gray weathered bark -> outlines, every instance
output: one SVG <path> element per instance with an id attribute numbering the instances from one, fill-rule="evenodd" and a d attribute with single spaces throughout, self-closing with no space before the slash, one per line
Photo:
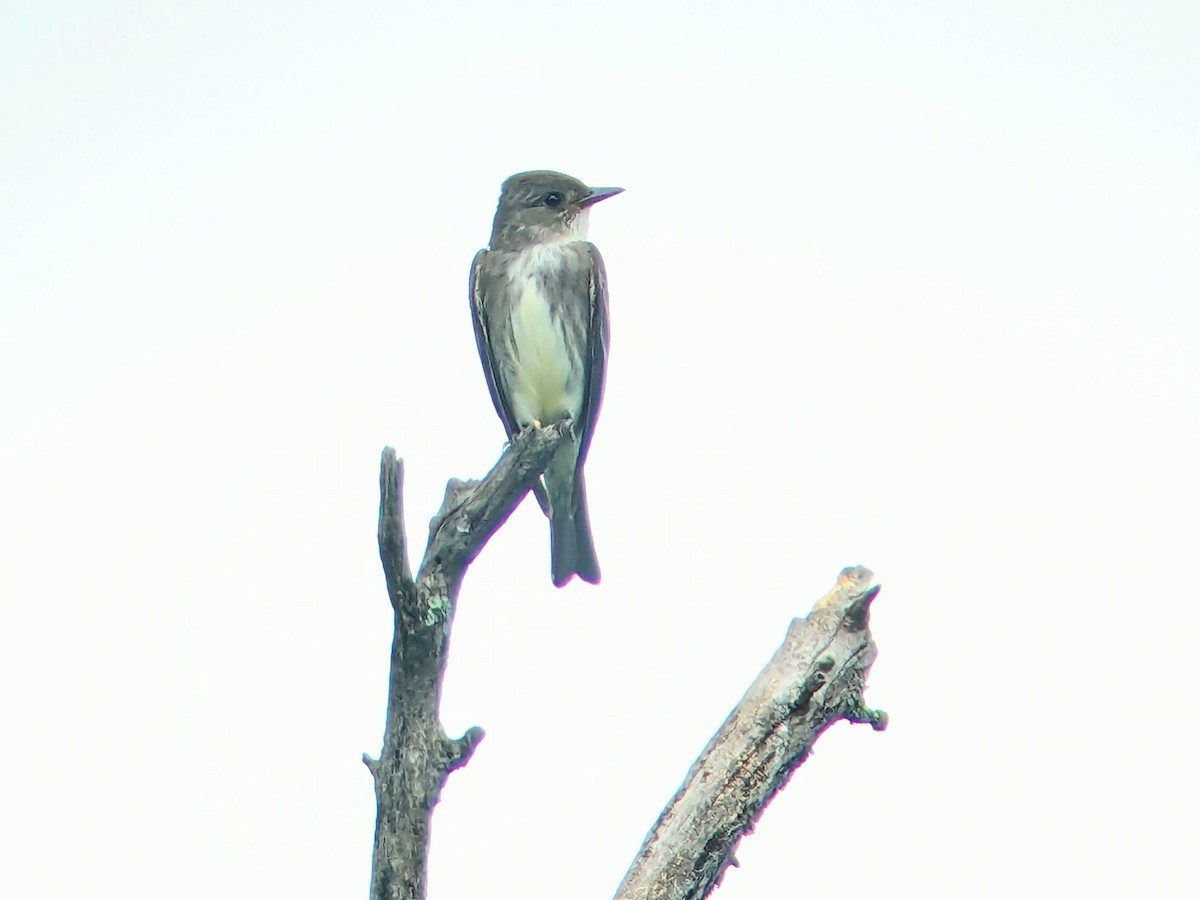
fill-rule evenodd
<path id="1" fill-rule="evenodd" d="M 370 897 L 374 900 L 423 900 L 426 894 L 426 865 L 432 811 L 450 772 L 466 763 L 484 734 L 481 728 L 471 728 L 459 739 L 446 736 L 439 719 L 440 693 L 457 596 L 465 569 L 524 497 L 567 432 L 563 423 L 528 430 L 517 435 L 482 482 L 450 482 L 441 508 L 431 522 L 427 548 L 415 582 L 408 565 L 402 503 L 403 465 L 390 447 L 384 450 L 381 465 L 378 541 L 388 592 L 395 615 L 383 747 L 379 760 L 363 757 L 374 779 L 377 810 Z"/>
<path id="2" fill-rule="evenodd" d="M 868 586 L 873 574 L 862 566 L 843 570 L 835 587 L 817 603 L 809 617 L 793 619 L 784 642 L 694 764 L 685 781 L 652 830 L 616 894 L 616 900 L 692 900 L 709 896 L 734 858 L 736 846 L 810 752 L 817 737 L 838 719 L 869 723 L 878 731 L 886 727 L 886 713 L 866 708 L 862 693 L 876 650 L 868 625 L 869 606 L 880 588 Z"/>
<path id="3" fill-rule="evenodd" d="M 391 448 L 384 449 L 380 477 L 379 550 L 395 619 L 383 748 L 379 758 L 362 757 L 374 779 L 377 807 L 370 900 L 424 900 L 431 815 L 450 772 L 468 762 L 484 732 L 475 726 L 458 739 L 446 736 L 439 719 L 440 694 L 457 597 L 466 568 L 527 493 L 568 431 L 565 422 L 518 433 L 486 478 L 478 482 L 450 481 L 439 513 L 432 519 L 425 555 L 414 581 L 408 563 L 402 504 L 403 466 Z M 872 573 L 860 567 L 843 571 L 836 587 L 820 600 L 808 618 L 794 620 L 782 645 L 692 768 L 684 784 L 656 824 L 617 893 L 617 900 L 692 900 L 708 896 L 730 863 L 738 842 L 808 754 L 818 735 L 839 719 L 867 722 L 882 730 L 887 715 L 866 708 L 861 693 L 876 650 L 868 629 L 869 606 L 879 588 L 869 586 Z"/>

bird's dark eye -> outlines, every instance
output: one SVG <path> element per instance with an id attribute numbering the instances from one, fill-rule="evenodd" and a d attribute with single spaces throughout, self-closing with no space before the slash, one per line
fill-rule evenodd
<path id="1" fill-rule="evenodd" d="M 545 194 L 542 199 L 543 204 L 548 208 L 553 209 L 557 209 L 562 206 L 564 199 L 564 195 L 556 191 L 552 191 Z"/>

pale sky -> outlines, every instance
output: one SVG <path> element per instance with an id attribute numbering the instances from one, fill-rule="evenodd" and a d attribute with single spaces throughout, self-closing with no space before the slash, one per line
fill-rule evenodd
<path id="1" fill-rule="evenodd" d="M 374 818 L 372 783 L 359 755 L 380 750 L 391 622 L 375 542 L 379 450 L 390 443 L 407 462 L 407 519 L 415 563 L 447 479 L 484 474 L 504 442 L 476 356 L 465 294 L 469 263 L 487 238 L 500 182 L 515 171 L 547 167 L 628 190 L 594 210 L 591 231 L 609 266 L 613 335 L 608 388 L 587 471 L 602 585 L 550 585 L 547 522 L 528 500 L 469 571 L 458 607 L 443 708 L 447 730 L 487 729 L 473 762 L 452 777 L 435 816 L 430 898 L 607 898 L 695 757 L 785 634 L 848 564 L 868 565 L 883 586 L 872 620 L 880 651 L 866 698 L 892 715 L 888 732 L 836 725 L 743 844 L 718 898 L 1187 896 L 1199 826 L 1194 714 L 1200 431 L 1200 10 L 1195 3 L 558 3 L 3 3 L 0 25 L 0 662 L 5 728 L 0 751 L 3 898 L 365 898 Z"/>

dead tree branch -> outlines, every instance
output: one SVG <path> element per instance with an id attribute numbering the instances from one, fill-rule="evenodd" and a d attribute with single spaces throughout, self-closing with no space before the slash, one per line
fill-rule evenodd
<path id="1" fill-rule="evenodd" d="M 448 738 L 439 719 L 440 692 L 457 597 L 465 569 L 530 489 L 568 430 L 565 422 L 539 429 L 529 429 L 517 435 L 482 482 L 450 481 L 440 510 L 431 522 L 427 548 L 414 583 L 408 563 L 402 504 L 403 465 L 390 447 L 383 451 L 380 478 L 379 549 L 394 616 L 387 708 L 382 751 L 378 759 L 363 758 L 374 779 L 377 807 L 371 889 L 371 900 L 422 900 L 426 894 L 426 866 L 432 811 L 450 772 L 466 763 L 484 734 L 481 728 L 471 728 L 460 738 Z"/>
<path id="2" fill-rule="evenodd" d="M 379 548 L 394 619 L 383 748 L 379 758 L 362 757 L 374 779 L 377 810 L 370 897 L 374 900 L 425 900 L 431 815 L 450 772 L 468 762 L 484 733 L 475 726 L 459 738 L 448 738 L 439 720 L 440 695 L 458 593 L 467 567 L 530 489 L 569 430 L 566 422 L 518 433 L 486 478 L 477 482 L 450 481 L 440 510 L 431 522 L 425 554 L 414 581 L 408 562 L 402 503 L 403 465 L 390 447 L 383 451 L 380 476 Z M 869 723 L 881 731 L 886 725 L 886 714 L 865 707 L 862 690 L 876 651 L 868 626 L 869 607 L 879 588 L 870 586 L 871 572 L 860 567 L 842 571 L 839 581 L 807 618 L 793 620 L 785 641 L 691 769 L 684 784 L 659 819 L 617 893 L 617 900 L 697 900 L 709 895 L 730 863 L 737 845 L 809 752 L 817 737 L 838 719 Z"/>
<path id="3" fill-rule="evenodd" d="M 862 696 L 866 678 L 877 651 L 868 627 L 869 606 L 880 588 L 870 586 L 872 572 L 862 567 L 843 569 L 836 586 L 817 603 L 809 617 L 794 619 L 781 646 L 692 767 L 684 783 L 656 823 L 617 892 L 616 900 L 695 900 L 709 896 L 730 864 L 735 864 L 734 853 L 742 836 L 751 830 L 767 805 L 809 754 L 818 736 L 838 719 L 869 723 L 878 731 L 886 728 L 887 714 L 866 707 Z"/>

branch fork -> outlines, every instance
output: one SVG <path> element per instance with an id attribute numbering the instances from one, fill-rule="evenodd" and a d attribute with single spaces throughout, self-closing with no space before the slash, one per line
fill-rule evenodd
<path id="1" fill-rule="evenodd" d="M 457 739 L 446 736 L 439 719 L 440 693 L 458 594 L 466 569 L 533 486 L 562 441 L 570 439 L 570 421 L 565 420 L 543 427 L 529 427 L 514 437 L 490 472 L 480 481 L 450 481 L 440 509 L 430 522 L 427 546 L 415 580 L 408 565 L 402 501 L 403 463 L 386 447 L 381 459 L 378 542 L 394 623 L 383 748 L 378 759 L 362 756 L 375 784 L 377 811 L 371 887 L 371 900 L 420 900 L 426 896 L 426 868 L 432 812 L 450 772 L 467 764 L 485 733 L 476 726 Z M 862 692 L 877 651 L 869 630 L 869 608 L 878 592 L 869 569 L 854 567 L 843 570 L 834 588 L 819 600 L 809 615 L 792 621 L 783 643 L 704 750 L 651 831 L 616 893 L 617 900 L 693 900 L 709 896 L 734 858 L 735 848 L 810 751 L 819 734 L 840 719 L 885 729 L 887 714 L 867 707 Z"/>

